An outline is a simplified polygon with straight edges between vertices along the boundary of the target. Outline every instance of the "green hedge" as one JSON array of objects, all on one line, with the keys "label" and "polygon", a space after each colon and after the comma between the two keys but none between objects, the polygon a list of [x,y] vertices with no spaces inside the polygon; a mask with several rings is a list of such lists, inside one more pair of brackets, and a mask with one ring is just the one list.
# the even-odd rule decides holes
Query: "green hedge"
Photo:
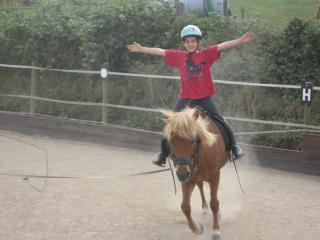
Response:
[{"label": "green hedge", "polygon": [[[166,67],[160,57],[129,53],[125,46],[135,41],[147,46],[167,48],[182,48],[179,38],[181,27],[191,23],[199,26],[204,33],[203,47],[216,43],[236,38],[247,31],[253,31],[257,37],[254,42],[223,52],[220,61],[214,65],[214,78],[219,79],[267,83],[296,84],[300,85],[302,81],[310,81],[320,87],[320,25],[316,22],[293,19],[284,30],[273,29],[270,25],[257,18],[239,22],[230,18],[223,18],[213,13],[206,17],[199,17],[195,14],[181,17],[176,17],[174,9],[164,2],[144,0],[122,1],[118,0],[99,5],[95,4],[86,5],[80,0],[73,6],[45,3],[29,8],[12,11],[4,9],[0,10],[0,63],[30,65],[52,68],[97,70],[105,63],[110,71],[136,72],[153,74],[176,75],[176,70]],[[215,99],[224,115],[303,123],[303,110],[299,102],[299,91],[252,88],[218,84],[218,94]],[[175,101],[179,86],[179,81],[156,79],[142,79],[111,76],[108,80],[108,99],[110,103],[134,106],[172,108]],[[101,81],[98,76],[92,76],[77,74],[66,74],[38,71],[38,96],[74,101],[102,102]],[[109,108],[109,122],[159,131],[163,125],[160,114],[148,114]],[[0,93],[11,94],[30,94],[30,70],[10,70],[0,67]],[[38,106],[39,113],[92,120],[101,120],[100,111],[97,107],[72,107],[59,104],[41,102]],[[0,98],[0,109],[24,110],[29,102],[25,101]],[[313,103],[311,124],[320,125],[320,99],[317,93]],[[231,122],[237,132],[247,128]],[[255,142],[264,140],[268,142],[268,137],[259,137]],[[272,140],[278,145],[282,140]]]}]

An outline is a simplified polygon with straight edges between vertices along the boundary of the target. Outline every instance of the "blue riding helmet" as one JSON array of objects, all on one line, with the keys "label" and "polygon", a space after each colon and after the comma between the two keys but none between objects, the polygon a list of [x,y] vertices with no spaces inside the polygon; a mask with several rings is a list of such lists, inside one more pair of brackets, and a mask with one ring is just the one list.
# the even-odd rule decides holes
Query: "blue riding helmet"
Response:
[{"label": "blue riding helmet", "polygon": [[184,41],[186,37],[193,36],[197,38],[197,39],[201,39],[202,38],[202,34],[200,29],[197,26],[193,25],[190,25],[186,26],[182,29],[181,34],[181,40]]}]

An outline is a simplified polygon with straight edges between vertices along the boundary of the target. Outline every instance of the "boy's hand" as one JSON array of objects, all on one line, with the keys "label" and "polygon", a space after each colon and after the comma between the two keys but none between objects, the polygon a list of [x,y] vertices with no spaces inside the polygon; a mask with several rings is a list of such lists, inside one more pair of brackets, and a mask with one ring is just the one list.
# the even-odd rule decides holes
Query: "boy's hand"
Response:
[{"label": "boy's hand", "polygon": [[244,43],[249,42],[253,40],[254,40],[255,36],[253,33],[249,32],[248,32],[244,34],[240,37],[241,41],[242,42]]},{"label": "boy's hand", "polygon": [[127,48],[130,50],[128,51],[135,52],[142,52],[143,47],[139,44],[135,42],[132,44],[127,46]]}]

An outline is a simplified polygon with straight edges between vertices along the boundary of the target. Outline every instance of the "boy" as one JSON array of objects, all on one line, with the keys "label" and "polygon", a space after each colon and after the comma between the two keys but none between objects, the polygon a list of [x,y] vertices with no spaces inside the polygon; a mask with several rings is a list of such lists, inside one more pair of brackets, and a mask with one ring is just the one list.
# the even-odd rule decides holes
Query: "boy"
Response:
[{"label": "boy", "polygon": [[[200,49],[200,41],[202,38],[201,30],[196,26],[192,25],[188,25],[181,30],[181,37],[185,50],[167,50],[159,48],[152,48],[144,47],[137,43],[127,46],[129,51],[149,54],[163,56],[167,65],[179,69],[181,83],[179,98],[173,110],[177,112],[188,106],[197,106],[202,108],[211,116],[212,116],[222,124],[227,131],[230,139],[230,147],[234,159],[239,159],[244,155],[240,147],[236,143],[234,135],[231,129],[218,110],[211,97],[211,96],[215,95],[215,86],[213,83],[210,69],[212,65],[220,56],[220,51],[227,49],[252,41],[254,38],[254,33],[246,33],[238,39],[224,42],[204,49]],[[156,166],[164,166],[167,158],[170,152],[166,139],[162,139],[161,151],[153,162]]]}]

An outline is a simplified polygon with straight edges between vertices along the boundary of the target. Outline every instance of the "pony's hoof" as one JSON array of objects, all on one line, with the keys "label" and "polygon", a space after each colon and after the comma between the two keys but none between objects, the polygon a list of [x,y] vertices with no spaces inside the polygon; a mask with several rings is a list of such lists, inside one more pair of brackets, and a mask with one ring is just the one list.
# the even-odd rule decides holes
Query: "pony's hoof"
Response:
[{"label": "pony's hoof", "polygon": [[205,204],[202,204],[202,210],[208,210],[208,208],[209,208],[207,203],[203,203]]},{"label": "pony's hoof", "polygon": [[209,210],[207,209],[202,209],[201,215],[202,213],[203,216],[207,216],[209,212]]},{"label": "pony's hoof", "polygon": [[212,236],[212,240],[221,240],[221,232],[216,230],[217,231],[214,231]]},{"label": "pony's hoof", "polygon": [[209,210],[208,206],[204,206],[206,205],[202,206],[202,214],[206,214],[210,211]]},{"label": "pony's hoof", "polygon": [[204,231],[204,227],[200,224],[199,223],[199,228],[193,231],[196,235],[200,235],[203,234]]}]

